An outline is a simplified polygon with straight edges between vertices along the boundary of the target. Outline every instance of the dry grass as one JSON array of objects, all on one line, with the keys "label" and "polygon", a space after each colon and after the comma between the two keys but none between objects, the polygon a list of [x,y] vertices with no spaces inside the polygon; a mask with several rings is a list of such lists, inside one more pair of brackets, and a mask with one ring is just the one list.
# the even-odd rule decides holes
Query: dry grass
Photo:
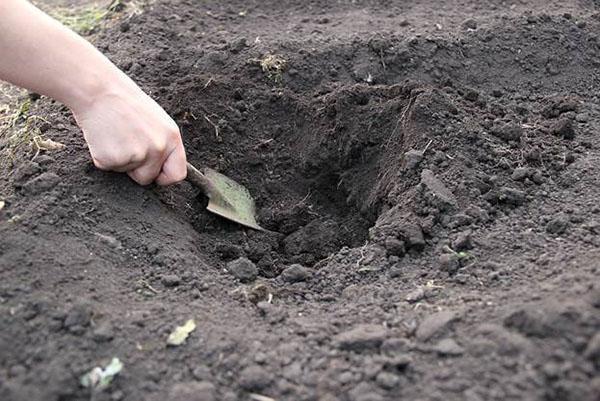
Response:
[{"label": "dry grass", "polygon": [[282,75],[285,70],[287,66],[287,62],[282,56],[268,54],[259,61],[261,67],[264,72],[267,73],[268,77],[278,83],[282,82]]}]

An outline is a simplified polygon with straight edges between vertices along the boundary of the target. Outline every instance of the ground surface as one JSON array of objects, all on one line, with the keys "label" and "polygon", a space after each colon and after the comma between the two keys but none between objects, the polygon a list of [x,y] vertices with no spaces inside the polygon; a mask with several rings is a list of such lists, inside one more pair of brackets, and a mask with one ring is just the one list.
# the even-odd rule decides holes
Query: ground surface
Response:
[{"label": "ground surface", "polygon": [[[92,40],[173,115],[181,127],[190,161],[218,169],[245,184],[257,198],[263,224],[277,234],[247,231],[204,212],[204,200],[186,183],[165,189],[138,187],[123,175],[99,172],[91,166],[84,142],[67,110],[47,99],[33,100],[28,115],[41,118],[18,118],[12,131],[27,128],[67,146],[64,150],[37,152],[8,140],[10,129],[0,139],[3,156],[0,199],[6,203],[0,214],[0,400],[79,400],[91,397],[78,383],[81,374],[118,356],[125,368],[106,391],[92,395],[95,400],[324,400],[328,401],[431,400],[597,400],[600,393],[600,284],[598,278],[600,234],[600,75],[600,15],[593,1],[312,1],[157,1],[140,14],[121,11]],[[191,317],[199,325],[182,347],[166,347],[167,334]]]}]

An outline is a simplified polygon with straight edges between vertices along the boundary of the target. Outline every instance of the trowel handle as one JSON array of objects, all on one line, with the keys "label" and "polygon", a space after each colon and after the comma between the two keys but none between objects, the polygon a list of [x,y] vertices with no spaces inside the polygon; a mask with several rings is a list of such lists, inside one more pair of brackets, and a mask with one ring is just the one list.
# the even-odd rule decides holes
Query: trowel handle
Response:
[{"label": "trowel handle", "polygon": [[187,165],[187,175],[186,180],[195,186],[202,190],[205,195],[209,197],[213,192],[213,183],[200,171],[188,162]]}]

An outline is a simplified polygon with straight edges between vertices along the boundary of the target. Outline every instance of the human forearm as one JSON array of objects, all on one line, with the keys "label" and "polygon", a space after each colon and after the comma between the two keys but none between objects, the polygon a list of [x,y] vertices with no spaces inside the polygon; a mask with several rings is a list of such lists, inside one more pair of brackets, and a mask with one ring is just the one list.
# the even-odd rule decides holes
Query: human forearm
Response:
[{"label": "human forearm", "polygon": [[55,99],[75,110],[86,106],[104,91],[110,90],[109,86],[116,81],[121,85],[130,80],[115,67],[109,60],[86,41],[24,0],[0,0],[0,79],[5,80]]},{"label": "human forearm", "polygon": [[24,0],[0,0],[0,79],[5,80],[53,98],[67,105],[73,112],[76,120],[84,133],[94,164],[101,169],[126,172],[137,182],[144,185],[155,181],[160,184],[169,184],[182,180],[186,174],[186,158],[179,130],[176,124],[158,104],[147,95],[130,79],[88,42]]}]

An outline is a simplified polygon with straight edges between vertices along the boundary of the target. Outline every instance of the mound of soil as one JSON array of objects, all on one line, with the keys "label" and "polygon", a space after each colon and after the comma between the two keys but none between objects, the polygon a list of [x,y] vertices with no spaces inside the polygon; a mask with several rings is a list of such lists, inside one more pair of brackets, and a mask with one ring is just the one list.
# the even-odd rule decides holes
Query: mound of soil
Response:
[{"label": "mound of soil", "polygon": [[[593,2],[534,1],[512,5],[498,1],[227,2],[178,0],[155,3],[139,15],[123,16],[94,39],[97,45],[161,104],[180,124],[190,162],[214,168],[247,186],[258,201],[261,223],[273,233],[248,231],[204,211],[206,200],[186,183],[167,188],[137,186],[124,175],[96,171],[68,110],[45,98],[33,101],[31,112],[44,118],[34,121],[44,136],[66,144],[66,149],[34,156],[22,149],[12,164],[2,163],[0,225],[0,398],[4,400],[80,400],[91,395],[79,385],[80,375],[118,356],[125,368],[105,392],[93,394],[95,400],[325,400],[329,401],[430,400],[596,400],[600,390],[600,287],[597,264],[600,243],[599,114],[600,16]],[[183,346],[166,348],[167,334],[191,317],[199,325]]]}]

